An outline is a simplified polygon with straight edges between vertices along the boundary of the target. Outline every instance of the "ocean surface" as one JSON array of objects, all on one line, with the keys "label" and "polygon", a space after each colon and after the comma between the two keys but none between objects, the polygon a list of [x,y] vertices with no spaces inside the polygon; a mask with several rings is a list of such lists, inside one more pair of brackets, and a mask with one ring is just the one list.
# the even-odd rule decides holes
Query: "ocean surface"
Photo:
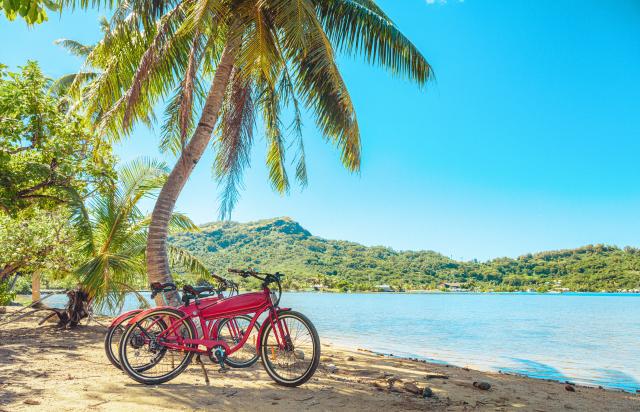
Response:
[{"label": "ocean surface", "polygon": [[[551,379],[632,391],[640,390],[640,294],[571,293],[553,294],[520,293],[498,294],[450,293],[436,294],[382,294],[284,293],[280,306],[293,308],[307,315],[316,326],[323,340],[399,356],[413,357],[477,369],[521,374],[536,378]],[[137,305],[132,298],[125,306],[132,308]]]}]

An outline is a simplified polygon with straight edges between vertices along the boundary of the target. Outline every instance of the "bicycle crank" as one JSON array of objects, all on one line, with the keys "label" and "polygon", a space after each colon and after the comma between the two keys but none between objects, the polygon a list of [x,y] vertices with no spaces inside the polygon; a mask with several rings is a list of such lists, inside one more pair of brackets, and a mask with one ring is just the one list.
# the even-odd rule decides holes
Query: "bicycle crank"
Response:
[{"label": "bicycle crank", "polygon": [[224,347],[220,346],[215,346],[213,352],[209,354],[209,358],[213,363],[217,363],[221,368],[217,371],[220,373],[225,373],[229,370],[225,364],[225,360],[227,356]]}]

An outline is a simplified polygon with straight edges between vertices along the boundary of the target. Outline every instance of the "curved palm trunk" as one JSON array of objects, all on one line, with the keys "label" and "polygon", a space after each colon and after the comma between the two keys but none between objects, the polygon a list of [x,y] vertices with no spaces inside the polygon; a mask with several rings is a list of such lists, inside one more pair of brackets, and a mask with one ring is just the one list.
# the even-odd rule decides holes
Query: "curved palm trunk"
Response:
[{"label": "curved palm trunk", "polygon": [[[191,139],[182,152],[160,193],[151,216],[151,220],[147,242],[146,257],[148,276],[150,282],[172,282],[172,277],[170,273],[167,252],[167,245],[168,225],[177,199],[195,166],[198,162],[211,140],[213,129],[217,121],[223,103],[224,95],[228,85],[233,66],[233,47],[228,42],[223,51],[198,124]],[[172,296],[167,296],[171,305],[180,305],[175,292]],[[157,305],[163,304],[161,296],[156,298]]]}]

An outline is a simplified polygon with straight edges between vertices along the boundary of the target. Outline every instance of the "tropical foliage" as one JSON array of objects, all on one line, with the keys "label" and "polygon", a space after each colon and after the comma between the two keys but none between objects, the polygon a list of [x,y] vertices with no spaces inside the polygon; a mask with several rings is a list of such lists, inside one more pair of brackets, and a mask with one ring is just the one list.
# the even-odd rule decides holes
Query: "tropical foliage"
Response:
[{"label": "tropical foliage", "polygon": [[46,9],[53,11],[58,10],[58,5],[56,1],[48,0],[3,0],[0,4],[0,9],[4,11],[6,17],[10,22],[19,16],[25,20],[28,25],[43,23],[42,22],[48,20]]},{"label": "tropical foliage", "polygon": [[112,179],[113,158],[110,145],[103,141],[92,131],[88,119],[72,106],[67,95],[56,92],[53,81],[45,77],[35,62],[29,62],[18,72],[8,72],[0,65],[0,157],[0,210],[10,214],[32,206],[49,209],[87,196],[93,191],[99,189]]},{"label": "tropical foliage", "polygon": [[385,247],[367,247],[353,242],[328,240],[314,236],[288,217],[242,224],[228,222],[203,225],[201,232],[180,234],[172,237],[171,244],[184,248],[200,259],[209,268],[223,273],[229,267],[250,267],[287,273],[288,287],[306,289],[314,285],[335,290],[378,290],[377,285],[388,284],[397,289],[441,289],[444,283],[462,283],[463,288],[480,290],[513,291],[530,289],[543,291],[566,288],[577,291],[612,291],[640,288],[640,250],[628,247],[624,249],[603,245],[587,246],[577,249],[544,252],[512,258],[501,258],[483,262],[472,261],[464,262],[454,260],[433,251],[398,251]]},{"label": "tropical foliage", "polygon": [[[86,206],[82,203],[74,204],[72,221],[77,235],[77,248],[81,259],[74,273],[81,285],[97,303],[104,303],[112,307],[121,303],[125,293],[147,287],[147,280],[144,259],[149,218],[142,213],[138,206],[141,199],[155,195],[166,179],[167,171],[164,164],[148,160],[137,160],[120,168],[118,172],[118,183],[113,185],[102,194],[91,198]],[[171,248],[174,266],[188,269],[189,273],[201,275],[206,272],[190,254],[177,248]],[[185,215],[174,213],[171,222],[171,230],[190,231],[198,229]]]},{"label": "tropical foliage", "polygon": [[12,276],[39,271],[51,277],[61,277],[70,273],[70,269],[78,257],[74,251],[75,239],[74,231],[69,222],[69,213],[63,207],[50,210],[35,208],[20,211],[14,217],[0,211],[0,281],[7,280]]},{"label": "tropical foliage", "polygon": [[11,290],[11,283],[8,281],[4,281],[0,280],[0,306],[7,305],[12,302],[16,295],[15,291]]}]

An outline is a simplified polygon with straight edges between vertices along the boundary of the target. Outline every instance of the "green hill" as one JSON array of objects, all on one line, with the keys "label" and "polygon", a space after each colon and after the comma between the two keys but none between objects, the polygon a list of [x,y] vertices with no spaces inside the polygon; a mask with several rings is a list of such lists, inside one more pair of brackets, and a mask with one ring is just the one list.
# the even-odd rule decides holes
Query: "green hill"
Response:
[{"label": "green hill", "polygon": [[353,242],[324,239],[313,235],[298,223],[285,217],[247,223],[217,222],[203,225],[200,233],[184,233],[171,237],[171,242],[187,249],[202,260],[211,269],[223,274],[230,267],[253,267],[267,271],[280,271],[289,275],[287,287],[305,289],[317,284],[329,289],[352,290],[376,290],[377,285],[387,284],[396,289],[435,289],[444,287],[443,283],[460,283],[462,288],[484,290],[545,290],[565,288],[582,291],[614,291],[640,288],[640,250],[628,247],[621,249],[613,246],[591,245],[576,249],[545,252],[525,255],[517,258],[500,258],[485,262],[459,262],[432,251],[398,251],[385,247],[367,247]]}]

